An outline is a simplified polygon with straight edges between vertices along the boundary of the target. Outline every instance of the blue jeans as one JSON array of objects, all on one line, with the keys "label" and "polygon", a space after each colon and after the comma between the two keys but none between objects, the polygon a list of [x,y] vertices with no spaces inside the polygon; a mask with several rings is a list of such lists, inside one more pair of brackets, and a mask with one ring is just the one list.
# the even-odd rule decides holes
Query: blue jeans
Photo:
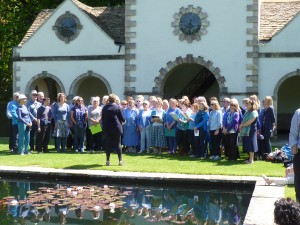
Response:
[{"label": "blue jeans", "polygon": [[30,136],[30,131],[26,129],[27,125],[23,123],[18,123],[19,140],[18,141],[18,152],[19,154],[23,153],[27,154],[28,153],[28,149]]},{"label": "blue jeans", "polygon": [[13,149],[14,153],[17,153],[18,149],[18,124],[13,124],[11,128],[11,132],[9,140],[9,146],[10,150]]},{"label": "blue jeans", "polygon": [[67,137],[55,137],[56,139],[56,150],[58,151],[63,150],[61,151],[66,151],[66,147]]},{"label": "blue jeans", "polygon": [[84,137],[86,130],[86,128],[84,127],[82,128],[76,125],[73,125],[74,129],[74,148],[75,152],[77,150],[83,151],[84,149]]},{"label": "blue jeans", "polygon": [[150,150],[150,126],[144,128],[142,128],[141,132],[140,136],[141,134],[141,150],[140,148],[141,151],[148,150],[146,151]]}]

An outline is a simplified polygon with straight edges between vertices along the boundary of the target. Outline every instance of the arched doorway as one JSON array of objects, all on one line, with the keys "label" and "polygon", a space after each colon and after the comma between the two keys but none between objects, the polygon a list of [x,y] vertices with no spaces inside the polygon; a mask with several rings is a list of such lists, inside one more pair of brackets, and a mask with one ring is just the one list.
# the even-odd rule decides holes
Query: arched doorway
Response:
[{"label": "arched doorway", "polygon": [[174,68],[166,75],[164,85],[163,91],[164,95],[163,97],[168,99],[172,97],[179,98],[185,95],[191,99],[197,96],[205,96],[208,100],[211,96],[215,96],[219,98],[219,88],[217,80],[214,76],[208,69],[201,65],[193,63],[194,64],[182,64]]},{"label": "arched doorway", "polygon": [[50,97],[51,101],[56,101],[57,95],[57,93],[64,92],[65,94],[65,90],[61,81],[55,76],[46,72],[42,72],[42,73],[35,76],[31,78],[31,79],[28,83],[25,90],[25,93],[31,93],[32,90],[36,90],[38,92],[43,92],[45,97]]},{"label": "arched doorway", "polygon": [[300,108],[300,101],[299,103],[300,96],[299,87],[300,79],[300,75],[297,70],[297,72],[293,72],[288,74],[281,79],[278,83],[275,89],[274,98],[274,105],[276,110],[277,108],[277,132],[279,135],[282,134],[288,134],[289,132],[290,127],[291,119],[296,109]]},{"label": "arched doorway", "polygon": [[94,73],[90,71],[88,73],[78,76],[73,82],[70,88],[70,92],[69,95],[72,96],[81,96],[84,100],[85,104],[88,105],[89,101],[92,96],[98,96],[102,98],[103,96],[108,94],[111,93],[111,89],[109,84],[105,78],[100,75]]},{"label": "arched doorway", "polygon": [[165,98],[176,97],[180,97],[185,94],[191,98],[202,95],[208,98],[214,96],[220,99],[228,95],[228,89],[225,85],[225,78],[221,76],[221,72],[219,68],[214,66],[212,61],[208,60],[207,62],[202,56],[195,57],[191,54],[189,54],[185,57],[178,57],[173,61],[169,61],[166,66],[160,69],[159,74],[154,80],[155,84],[153,88],[153,93],[157,95],[163,96]]}]

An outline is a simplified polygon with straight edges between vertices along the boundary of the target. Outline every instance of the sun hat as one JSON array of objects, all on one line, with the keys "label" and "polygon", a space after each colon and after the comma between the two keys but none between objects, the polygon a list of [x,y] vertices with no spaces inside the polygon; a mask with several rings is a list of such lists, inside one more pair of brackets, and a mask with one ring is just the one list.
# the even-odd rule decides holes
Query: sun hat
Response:
[{"label": "sun hat", "polygon": [[23,99],[27,99],[27,98],[24,94],[20,94],[19,96],[19,100]]},{"label": "sun hat", "polygon": [[37,95],[38,94],[36,90],[32,90],[31,93],[31,95]]}]

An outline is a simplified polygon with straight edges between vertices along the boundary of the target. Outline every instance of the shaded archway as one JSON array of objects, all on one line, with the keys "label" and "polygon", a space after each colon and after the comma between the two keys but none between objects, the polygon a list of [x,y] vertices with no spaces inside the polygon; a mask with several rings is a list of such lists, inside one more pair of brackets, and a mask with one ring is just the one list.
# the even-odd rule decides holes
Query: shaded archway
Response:
[{"label": "shaded archway", "polygon": [[300,99],[299,85],[300,81],[300,70],[298,70],[287,74],[280,79],[275,88],[273,98],[275,111],[277,115],[277,130],[278,134],[288,134],[290,126],[291,119],[296,109],[300,107],[299,99]]},{"label": "shaded archway", "polygon": [[[202,82],[203,85],[207,84],[211,89],[206,90],[208,96],[215,96],[221,98],[228,95],[228,91],[225,85],[225,77],[221,76],[219,67],[213,67],[213,62],[204,60],[204,57],[195,57],[189,53],[186,57],[177,57],[175,61],[171,61],[167,63],[166,67],[160,69],[160,73],[155,79],[155,87],[153,87],[153,93],[165,97],[169,97],[169,95],[174,95],[172,96],[180,95],[182,90],[176,94],[174,90],[170,91],[174,85],[172,82],[181,83],[179,88],[186,89],[189,83],[198,82],[193,80],[198,76],[200,78],[206,77]],[[199,92],[199,86],[198,88],[198,93],[196,89],[196,92],[189,94],[187,93],[183,95],[199,95],[204,93]],[[165,93],[166,90],[170,93]],[[172,79],[173,81],[169,80]]]},{"label": "shaded archway", "polygon": [[191,99],[197,96],[204,96],[207,98],[214,96],[219,97],[219,87],[216,79],[212,73],[205,67],[198,64],[193,63],[191,64],[182,64],[174,68],[167,74],[165,79],[163,91],[164,95],[163,97],[168,99],[172,97],[179,98],[183,96],[187,96]]},{"label": "shaded archway", "polygon": [[91,96],[98,96],[103,97],[103,95],[106,95],[112,92],[109,84],[107,80],[102,76],[91,71],[88,71],[88,72],[79,76],[75,79],[71,85],[69,93],[69,97],[72,97],[77,95],[82,97],[84,99],[86,106]]},{"label": "shaded archway", "polygon": [[43,72],[37,75],[32,77],[28,83],[25,89],[25,93],[31,93],[32,90],[35,90],[44,92],[44,95],[51,98],[51,100],[56,100],[57,94],[61,92],[65,93],[65,90],[63,85],[59,78],[58,78],[54,75],[47,72],[48,71],[43,71]]}]

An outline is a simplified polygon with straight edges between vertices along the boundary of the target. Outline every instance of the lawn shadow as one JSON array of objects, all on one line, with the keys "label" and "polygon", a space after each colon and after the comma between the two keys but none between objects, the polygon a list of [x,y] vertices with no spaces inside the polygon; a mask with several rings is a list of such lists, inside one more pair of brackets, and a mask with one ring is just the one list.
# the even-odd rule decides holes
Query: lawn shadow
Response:
[{"label": "lawn shadow", "polygon": [[102,164],[104,165],[97,164],[85,165],[80,164],[78,165],[74,165],[67,167],[62,168],[65,169],[74,169],[78,170],[91,169],[99,167],[103,167],[106,165]]}]

